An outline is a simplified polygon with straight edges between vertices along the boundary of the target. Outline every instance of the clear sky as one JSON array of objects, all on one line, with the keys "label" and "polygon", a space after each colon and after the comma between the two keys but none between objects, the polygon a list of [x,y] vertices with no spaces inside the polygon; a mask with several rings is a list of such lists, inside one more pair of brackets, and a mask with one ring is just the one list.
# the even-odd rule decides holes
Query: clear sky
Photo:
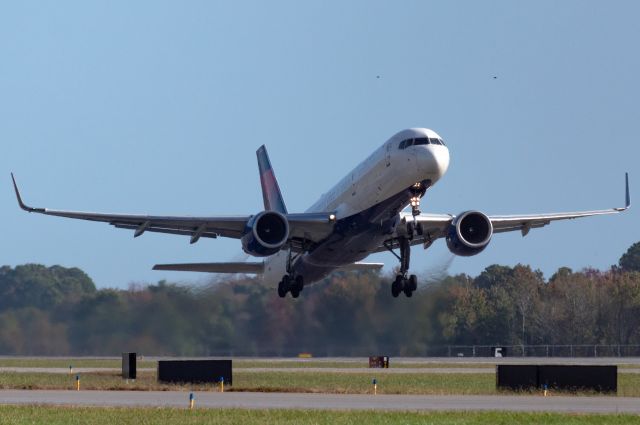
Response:
[{"label": "clear sky", "polygon": [[[234,260],[242,257],[238,241],[207,239],[190,246],[187,237],[148,234],[133,240],[132,233],[104,224],[25,214],[16,205],[8,173],[15,172],[27,203],[50,208],[152,214],[252,214],[263,208],[254,151],[265,142],[290,211],[301,212],[396,131],[410,127],[430,127],[440,134],[450,147],[450,170],[423,200],[423,212],[454,213],[476,208],[489,214],[534,213],[615,207],[623,205],[623,173],[630,172],[632,201],[638,202],[640,110],[640,2],[539,1],[531,2],[431,2],[423,1],[381,2],[368,0],[327,2],[99,1],[3,2],[0,6],[0,217],[2,235],[0,264],[16,265],[31,262],[81,267],[102,287],[167,279],[199,283],[204,275],[151,272],[154,263]],[[496,235],[482,255],[454,259],[449,272],[477,274],[490,264],[528,263],[550,276],[559,266],[608,268],[639,237],[639,206],[623,215],[582,219],[533,230],[524,240],[519,233]],[[413,270],[428,270],[449,259],[443,240],[426,251],[414,247]],[[395,257],[384,253],[370,258],[395,267]]]}]

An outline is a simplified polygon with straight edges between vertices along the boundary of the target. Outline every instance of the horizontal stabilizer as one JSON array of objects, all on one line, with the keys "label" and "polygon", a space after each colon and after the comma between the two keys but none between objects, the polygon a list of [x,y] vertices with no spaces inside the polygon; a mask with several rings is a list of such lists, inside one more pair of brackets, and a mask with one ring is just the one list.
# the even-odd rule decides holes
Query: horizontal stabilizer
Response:
[{"label": "horizontal stabilizer", "polygon": [[339,270],[344,271],[354,271],[375,270],[379,270],[384,267],[384,263],[369,263],[357,262],[352,264],[340,267]]},{"label": "horizontal stabilizer", "polygon": [[172,264],[159,264],[154,266],[152,270],[185,271],[197,272],[216,273],[229,273],[233,274],[237,273],[256,274],[261,274],[264,270],[264,263],[260,262],[222,262],[220,263],[194,263]]}]

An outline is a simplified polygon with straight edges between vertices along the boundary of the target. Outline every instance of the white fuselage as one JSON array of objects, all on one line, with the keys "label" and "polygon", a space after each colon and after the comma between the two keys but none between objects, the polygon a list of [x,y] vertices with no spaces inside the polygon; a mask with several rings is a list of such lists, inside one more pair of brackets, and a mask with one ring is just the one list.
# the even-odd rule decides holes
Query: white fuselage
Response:
[{"label": "white fuselage", "polygon": [[[337,222],[353,220],[360,214],[373,211],[373,214],[366,214],[367,222],[374,226],[380,226],[384,220],[389,219],[389,214],[395,215],[408,205],[408,198],[397,197],[417,182],[430,181],[430,186],[436,183],[446,172],[449,164],[449,152],[447,146],[431,144],[413,146],[403,149],[399,148],[401,142],[407,139],[428,137],[433,138],[441,138],[434,132],[428,129],[418,128],[401,131],[388,140],[342,179],[306,211],[309,212],[335,212]],[[324,256],[314,260],[312,254],[303,255],[301,260],[320,268],[325,268],[325,275],[333,269],[363,259],[371,253],[366,246],[344,248],[344,255],[334,255],[327,261]],[[284,250],[266,259],[263,279],[268,283],[274,284],[280,281],[285,271],[288,252]],[[383,205],[388,201],[397,198],[401,205]],[[346,245],[354,243],[354,238],[342,242]],[[341,250],[333,243],[331,251]]]}]

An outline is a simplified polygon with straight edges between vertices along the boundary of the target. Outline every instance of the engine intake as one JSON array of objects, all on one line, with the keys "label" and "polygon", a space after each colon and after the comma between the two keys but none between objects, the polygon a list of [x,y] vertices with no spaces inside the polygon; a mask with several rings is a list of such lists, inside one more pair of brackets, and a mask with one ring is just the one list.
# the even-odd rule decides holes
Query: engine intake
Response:
[{"label": "engine intake", "polygon": [[456,217],[450,226],[447,233],[446,240],[448,248],[453,254],[461,256],[472,256],[478,254],[483,251],[490,242],[493,232],[493,227],[489,218],[484,214],[478,211],[468,211],[462,213]]},{"label": "engine intake", "polygon": [[289,226],[287,218],[281,213],[274,211],[263,211],[252,217],[247,223],[244,234],[241,240],[244,252],[253,256],[260,257],[270,256],[278,252],[287,241],[289,236]]}]

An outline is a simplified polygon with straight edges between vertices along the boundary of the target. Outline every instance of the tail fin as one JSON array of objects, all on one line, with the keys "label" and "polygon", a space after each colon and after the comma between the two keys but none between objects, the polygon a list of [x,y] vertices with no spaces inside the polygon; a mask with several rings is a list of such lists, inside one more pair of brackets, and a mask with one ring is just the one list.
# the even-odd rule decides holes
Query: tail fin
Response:
[{"label": "tail fin", "polygon": [[277,181],[270,162],[265,146],[263,144],[256,152],[257,156],[261,183],[264,205],[266,211],[276,211],[287,215],[287,210]]}]

